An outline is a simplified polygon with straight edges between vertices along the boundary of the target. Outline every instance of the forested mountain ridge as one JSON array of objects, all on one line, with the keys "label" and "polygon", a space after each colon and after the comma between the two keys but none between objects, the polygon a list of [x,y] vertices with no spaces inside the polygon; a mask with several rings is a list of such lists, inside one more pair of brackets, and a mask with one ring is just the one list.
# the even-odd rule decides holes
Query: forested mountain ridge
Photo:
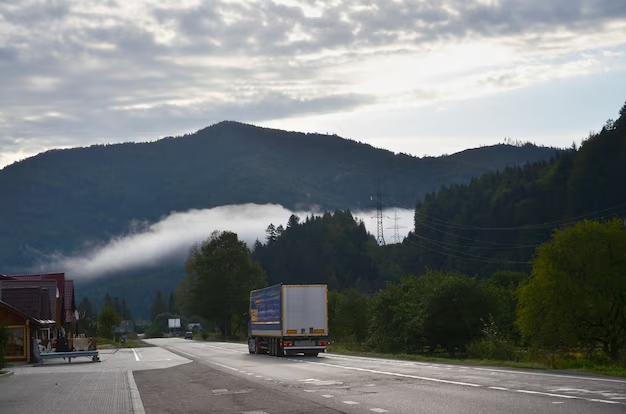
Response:
[{"label": "forested mountain ridge", "polygon": [[553,163],[543,161],[519,167],[509,167],[501,171],[488,173],[464,185],[456,185],[428,195],[417,205],[415,216],[415,229],[405,241],[406,253],[412,267],[441,269],[471,274],[488,275],[502,268],[527,271],[536,246],[548,240],[553,230],[584,218],[593,219],[621,216],[626,218],[626,187],[623,182],[626,175],[626,104],[616,121],[609,120],[599,133],[591,135],[577,151],[563,152]]},{"label": "forested mountain ridge", "polygon": [[156,221],[168,212],[245,203],[272,203],[295,209],[303,209],[315,206],[323,209],[348,208],[371,208],[370,196],[375,192],[378,181],[389,194],[401,194],[404,200],[414,200],[445,185],[463,183],[487,171],[553,157],[558,150],[543,147],[498,145],[438,158],[419,158],[394,153],[332,135],[306,134],[269,129],[233,122],[221,122],[192,134],[165,138],[151,143],[128,143],[49,151],[0,169],[0,192],[8,200],[0,204],[0,260],[4,272],[21,271],[43,255],[55,252],[69,253],[91,242],[99,243],[127,231],[132,220]]}]

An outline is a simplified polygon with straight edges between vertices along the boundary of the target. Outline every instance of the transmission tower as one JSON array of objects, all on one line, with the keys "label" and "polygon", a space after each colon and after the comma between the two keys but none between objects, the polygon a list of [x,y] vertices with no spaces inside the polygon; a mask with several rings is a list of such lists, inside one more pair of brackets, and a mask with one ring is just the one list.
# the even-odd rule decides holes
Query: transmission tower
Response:
[{"label": "transmission tower", "polygon": [[399,218],[397,214],[397,210],[395,210],[394,213],[394,219],[393,217],[394,222],[394,226],[392,227],[388,227],[388,229],[393,229],[394,231],[394,243],[400,243],[401,241],[400,232],[399,234],[399,229],[404,228],[406,228],[406,226],[400,226],[399,223],[400,218]]},{"label": "transmission tower", "polygon": [[384,235],[383,220],[383,209],[382,194],[380,190],[380,185],[376,196],[377,220],[377,241],[378,245],[385,245]]}]

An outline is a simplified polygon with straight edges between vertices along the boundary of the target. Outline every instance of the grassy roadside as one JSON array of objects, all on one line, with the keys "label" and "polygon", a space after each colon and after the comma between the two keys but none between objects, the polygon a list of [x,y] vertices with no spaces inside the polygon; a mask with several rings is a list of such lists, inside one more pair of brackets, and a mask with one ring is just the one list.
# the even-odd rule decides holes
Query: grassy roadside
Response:
[{"label": "grassy roadside", "polygon": [[339,345],[332,345],[328,347],[328,353],[340,354],[354,356],[373,357],[397,360],[454,364],[459,364],[481,366],[499,367],[518,368],[540,370],[561,370],[570,373],[589,373],[609,376],[626,377],[626,368],[618,366],[608,366],[599,364],[586,360],[564,361],[558,362],[552,365],[536,362],[506,361],[471,359],[461,359],[441,357],[433,357],[422,355],[381,353],[362,351],[357,351],[346,348]]}]

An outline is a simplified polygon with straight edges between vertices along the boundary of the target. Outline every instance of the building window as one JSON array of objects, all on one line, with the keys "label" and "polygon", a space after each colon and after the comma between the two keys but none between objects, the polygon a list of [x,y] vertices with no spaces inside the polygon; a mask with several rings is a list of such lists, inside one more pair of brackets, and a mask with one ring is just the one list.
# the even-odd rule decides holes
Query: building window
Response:
[{"label": "building window", "polygon": [[8,337],[8,341],[5,348],[5,355],[7,358],[16,357],[26,357],[25,330],[25,326],[11,326],[7,329]]}]

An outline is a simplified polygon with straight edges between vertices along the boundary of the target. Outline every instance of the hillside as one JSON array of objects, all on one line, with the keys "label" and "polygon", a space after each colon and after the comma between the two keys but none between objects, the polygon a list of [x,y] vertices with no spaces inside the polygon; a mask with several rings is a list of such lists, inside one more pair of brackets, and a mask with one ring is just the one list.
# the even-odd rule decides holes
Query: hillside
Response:
[{"label": "hillside", "polygon": [[222,122],[189,135],[165,138],[151,143],[129,143],[50,151],[0,169],[0,192],[9,202],[0,203],[0,262],[5,273],[21,271],[46,255],[56,252],[69,253],[90,243],[97,243],[127,231],[131,220],[156,221],[168,212],[244,203],[276,203],[292,209],[306,209],[314,206],[324,209],[347,208],[371,208],[370,196],[376,191],[376,184],[379,180],[385,192],[412,202],[442,186],[464,183],[488,171],[553,157],[558,150],[533,146],[521,147],[498,145],[438,158],[416,158],[383,150],[336,136],[288,132],[232,122]]},{"label": "hillside", "polygon": [[529,263],[536,246],[548,240],[553,230],[585,218],[598,219],[618,216],[626,219],[626,188],[623,183],[626,172],[626,104],[616,122],[608,121],[599,133],[591,135],[578,150],[561,153],[553,163],[539,162],[520,167],[509,167],[502,171],[488,173],[464,185],[454,186],[428,195],[418,204],[415,214],[416,227],[405,242],[403,252],[407,268],[435,268],[485,276],[502,269],[528,271]]}]

